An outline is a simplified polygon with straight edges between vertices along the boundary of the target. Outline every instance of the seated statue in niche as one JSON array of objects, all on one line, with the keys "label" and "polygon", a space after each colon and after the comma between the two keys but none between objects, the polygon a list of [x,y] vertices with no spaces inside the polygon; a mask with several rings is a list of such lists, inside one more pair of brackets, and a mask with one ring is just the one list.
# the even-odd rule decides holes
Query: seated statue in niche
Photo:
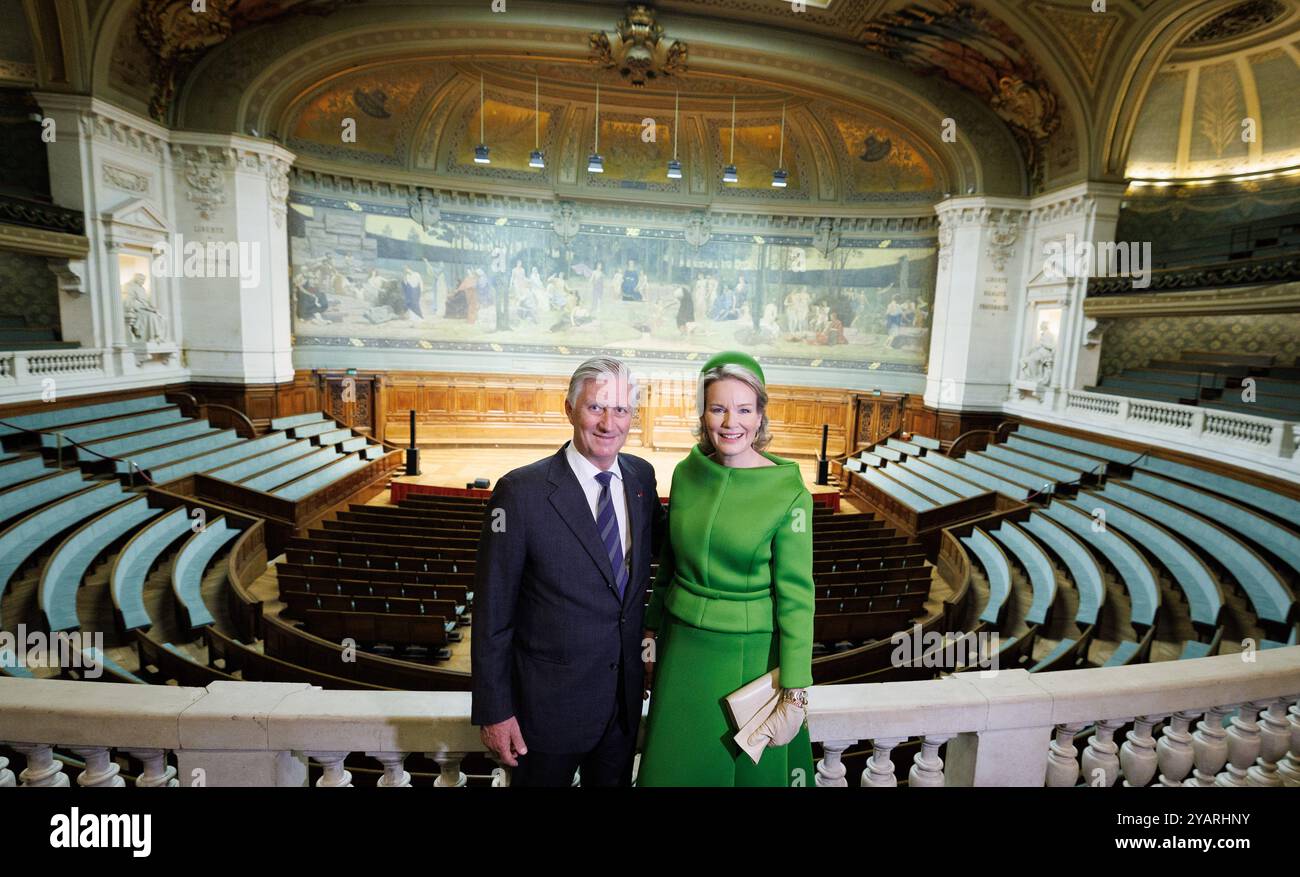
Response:
[{"label": "seated statue in niche", "polygon": [[1020,379],[1039,383],[1046,383],[1050,380],[1053,368],[1056,339],[1050,329],[1050,324],[1045,321],[1040,324],[1040,333],[1035,344],[1020,361]]},{"label": "seated statue in niche", "polygon": [[137,272],[123,287],[125,323],[134,341],[152,343],[162,342],[166,340],[167,328],[166,318],[155,307],[144,284],[145,276]]}]

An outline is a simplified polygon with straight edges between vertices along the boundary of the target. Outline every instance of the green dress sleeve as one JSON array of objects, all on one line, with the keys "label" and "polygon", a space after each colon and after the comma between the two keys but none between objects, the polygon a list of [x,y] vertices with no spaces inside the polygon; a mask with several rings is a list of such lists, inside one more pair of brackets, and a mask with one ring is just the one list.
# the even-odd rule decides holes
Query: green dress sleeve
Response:
[{"label": "green dress sleeve", "polygon": [[813,540],[812,535],[812,496],[806,489],[801,489],[774,533],[772,550],[776,616],[779,639],[779,664],[781,685],[785,688],[803,688],[812,685],[811,665],[815,591],[812,575]]}]

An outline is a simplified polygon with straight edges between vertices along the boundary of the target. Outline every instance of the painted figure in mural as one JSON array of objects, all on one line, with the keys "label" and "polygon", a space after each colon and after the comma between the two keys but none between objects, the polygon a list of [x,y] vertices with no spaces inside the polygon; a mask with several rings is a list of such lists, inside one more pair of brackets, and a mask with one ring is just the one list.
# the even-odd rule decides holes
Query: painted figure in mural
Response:
[{"label": "painted figure in mural", "polygon": [[929,305],[926,301],[921,301],[916,304],[916,310],[913,325],[916,328],[926,328],[929,324]]},{"label": "painted figure in mural", "polygon": [[423,278],[412,268],[408,265],[404,270],[402,282],[402,289],[405,308],[405,318],[413,322],[418,320],[422,322],[424,318],[421,308],[420,300],[424,287]]},{"label": "painted figure in mural", "polygon": [[165,341],[166,335],[166,319],[154,306],[145,285],[145,274],[135,273],[130,281],[123,286],[125,301],[124,308],[126,324],[133,338],[148,343]]},{"label": "painted figure in mural", "polygon": [[678,286],[674,297],[679,301],[676,316],[676,324],[679,331],[684,335],[690,335],[695,321],[694,297],[686,287]]},{"label": "painted figure in mural", "polygon": [[641,273],[637,268],[635,260],[629,259],[627,267],[623,272],[621,287],[621,297],[623,301],[641,301],[645,299],[640,291]]},{"label": "painted figure in mural", "polygon": [[378,269],[373,268],[359,290],[359,297],[365,302],[372,305],[378,304],[382,295],[385,282]]},{"label": "painted figure in mural", "polygon": [[597,262],[595,267],[590,276],[590,310],[593,317],[599,315],[601,301],[604,296],[605,274],[603,267],[603,262]]},{"label": "painted figure in mural", "polygon": [[901,327],[903,310],[896,295],[892,297],[886,309],[886,317],[885,324],[886,334],[890,336],[896,335]]},{"label": "painted figure in mural", "polygon": [[519,302],[523,300],[527,294],[528,290],[528,286],[527,273],[523,265],[522,260],[517,260],[510,277],[510,287],[512,295],[515,301]]},{"label": "painted figure in mural", "polygon": [[844,344],[848,343],[844,333],[843,324],[837,313],[831,312],[827,321],[825,330],[818,335],[818,343],[830,345]]},{"label": "painted figure in mural", "polygon": [[430,294],[432,298],[430,305],[430,309],[433,314],[437,315],[440,307],[439,302],[439,293],[437,280],[441,276],[427,258],[421,257],[430,280]]},{"label": "painted figure in mural", "polygon": [[761,340],[768,341],[776,341],[780,336],[780,326],[778,322],[777,307],[776,302],[770,302],[765,305],[763,315],[759,325]]},{"label": "painted figure in mural", "polygon": [[490,277],[484,269],[476,269],[476,282],[477,324],[489,332],[496,329],[497,315],[494,305],[496,295],[495,289]]},{"label": "painted figure in mural", "polygon": [[736,291],[730,288],[724,288],[719,294],[711,306],[709,313],[709,319],[715,321],[728,321],[738,319],[738,309],[736,303]]}]

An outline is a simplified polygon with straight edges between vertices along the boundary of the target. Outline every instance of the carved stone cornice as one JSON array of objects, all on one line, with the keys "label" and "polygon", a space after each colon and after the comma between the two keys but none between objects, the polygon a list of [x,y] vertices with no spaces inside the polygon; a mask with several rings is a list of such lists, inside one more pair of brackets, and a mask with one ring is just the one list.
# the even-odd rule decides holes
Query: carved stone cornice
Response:
[{"label": "carved stone cornice", "polygon": [[0,249],[42,256],[84,259],[89,251],[89,241],[85,236],[78,234],[70,234],[30,227],[9,224],[0,222]]},{"label": "carved stone cornice", "polygon": [[30,227],[53,232],[79,236],[84,234],[84,218],[82,212],[64,207],[7,195],[0,195],[0,222]]},{"label": "carved stone cornice", "polygon": [[1159,296],[1162,301],[1172,298],[1172,291],[1203,290],[1207,295],[1223,288],[1267,284],[1294,285],[1293,281],[1300,281],[1300,256],[1290,255],[1267,259],[1252,260],[1239,263],[1227,263],[1155,270],[1150,274],[1149,285],[1140,292],[1134,292],[1134,277],[1090,277],[1088,284],[1089,302],[1112,298],[1127,300],[1153,298],[1147,293],[1171,290]]},{"label": "carved stone cornice", "polygon": [[[1222,289],[1144,294],[1117,295],[1085,299],[1083,309],[1086,316],[1098,318],[1156,316],[1217,315],[1259,313],[1289,313],[1300,312],[1300,280],[1250,288]],[[1114,278],[1128,283],[1131,278]]]}]

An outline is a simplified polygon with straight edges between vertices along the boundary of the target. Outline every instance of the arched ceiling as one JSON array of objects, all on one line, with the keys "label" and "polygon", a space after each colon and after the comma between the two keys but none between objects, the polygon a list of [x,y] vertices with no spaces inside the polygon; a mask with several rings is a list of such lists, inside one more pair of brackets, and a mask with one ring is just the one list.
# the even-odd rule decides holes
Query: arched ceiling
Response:
[{"label": "arched ceiling", "polygon": [[[689,45],[688,73],[677,80],[693,107],[683,133],[701,130],[699,148],[707,152],[715,118],[709,95],[735,93],[757,129],[777,94],[790,100],[794,149],[831,149],[837,123],[820,112],[826,106],[850,112],[862,128],[890,129],[928,163],[938,189],[1015,195],[1088,179],[1121,180],[1131,162],[1158,162],[1162,144],[1148,142],[1139,113],[1168,101],[1173,65],[1204,65],[1208,57],[1236,55],[1246,41],[1258,48],[1260,32],[1249,22],[1268,18],[1273,3],[1291,9],[1295,0],[1107,0],[1102,9],[1089,0],[660,0],[652,4],[669,37]],[[0,0],[0,13],[21,23],[0,42],[0,86],[89,93],[173,125],[223,131],[253,129],[291,140],[309,95],[323,95],[332,81],[389,63],[450,65],[462,80],[481,65],[508,106],[516,105],[529,62],[551,64],[561,126],[583,113],[581,98],[563,95],[562,82],[590,80],[588,34],[613,31],[626,5],[620,0],[506,0],[507,11],[493,14],[489,0],[207,0],[207,12],[196,16],[186,0]],[[1264,108],[1262,157],[1274,153],[1288,122]],[[453,89],[440,97],[422,96],[427,113],[461,111]],[[1261,76],[1281,67],[1276,55],[1244,62]],[[836,163],[838,200],[848,198],[853,183]],[[393,159],[420,168],[418,150]],[[948,118],[956,123],[956,142],[940,132]],[[1194,113],[1177,124],[1195,131],[1202,121]],[[1246,98],[1245,76],[1238,73],[1232,88]],[[415,111],[410,127],[431,124]],[[824,180],[806,176],[803,185],[821,187]]]},{"label": "arched ceiling", "polygon": [[1300,166],[1300,48],[1300,6],[1292,0],[1247,0],[1212,18],[1181,41],[1157,72],[1138,115],[1126,170],[1127,177],[1150,180],[1179,180],[1251,175]]}]

